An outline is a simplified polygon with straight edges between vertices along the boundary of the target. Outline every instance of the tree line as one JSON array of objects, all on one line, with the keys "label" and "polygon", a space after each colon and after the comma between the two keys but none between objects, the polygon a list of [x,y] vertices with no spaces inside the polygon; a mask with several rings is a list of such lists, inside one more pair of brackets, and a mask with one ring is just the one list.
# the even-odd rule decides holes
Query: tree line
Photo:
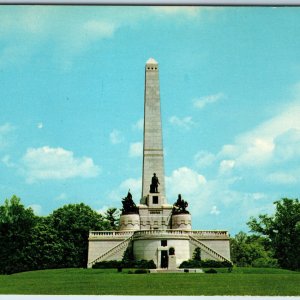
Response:
[{"label": "tree line", "polygon": [[300,204],[298,199],[281,198],[283,199],[274,202],[275,208],[275,214],[271,216],[264,214],[260,215],[256,218],[252,217],[247,224],[250,228],[251,234],[247,234],[243,232],[238,233],[235,237],[231,239],[231,258],[234,264],[238,266],[269,267],[278,267],[293,270],[300,270]]},{"label": "tree line", "polygon": [[48,216],[44,217],[36,216],[31,208],[25,208],[18,197],[14,196],[9,200],[5,200],[4,204],[0,208],[0,274],[8,274],[31,270],[58,268],[83,268],[87,266],[88,246],[88,240],[89,230],[114,230],[118,227],[117,220],[117,208],[109,209],[103,214],[98,213],[83,203],[77,204],[69,204],[55,210]]},{"label": "tree line", "polygon": [[[44,217],[36,216],[31,208],[25,208],[18,197],[14,196],[0,205],[0,274],[10,274],[24,271],[57,268],[85,268],[87,264],[88,248],[88,236],[90,230],[116,230],[118,226],[118,209],[111,208],[101,215],[83,203],[77,204],[69,204],[55,210],[49,215]],[[275,214],[271,216],[263,215],[251,218],[248,223],[251,234],[241,232],[231,239],[231,260],[237,266],[270,267],[279,267],[294,270],[300,270],[300,204],[298,199],[284,198],[275,202]]]}]

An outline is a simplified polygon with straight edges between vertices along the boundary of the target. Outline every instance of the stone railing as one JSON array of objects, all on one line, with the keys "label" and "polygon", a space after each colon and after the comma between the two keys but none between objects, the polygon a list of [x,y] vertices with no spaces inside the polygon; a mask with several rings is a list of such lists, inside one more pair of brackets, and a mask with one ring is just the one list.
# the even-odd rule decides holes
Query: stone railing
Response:
[{"label": "stone railing", "polygon": [[197,238],[228,238],[229,236],[228,232],[226,231],[202,231],[196,230],[198,231],[188,230],[177,230],[168,229],[166,230],[145,230],[135,231],[134,233],[134,237],[151,236],[157,236],[161,235],[168,236],[193,236]]},{"label": "stone railing", "polygon": [[227,231],[217,230],[212,230],[208,231],[202,230],[186,230],[168,229],[166,230],[150,230],[128,231],[90,231],[89,235],[89,239],[125,239],[133,235],[135,238],[146,236],[150,237],[151,236],[186,236],[184,237],[192,236],[196,238],[218,238],[220,239],[225,238],[229,238],[229,235]]},{"label": "stone railing", "polygon": [[90,231],[89,234],[89,239],[125,239],[133,235],[133,231]]},{"label": "stone railing", "polygon": [[193,230],[188,233],[188,234],[193,236],[206,237],[229,237],[229,235],[228,231],[222,230],[211,230],[207,231],[203,230]]}]

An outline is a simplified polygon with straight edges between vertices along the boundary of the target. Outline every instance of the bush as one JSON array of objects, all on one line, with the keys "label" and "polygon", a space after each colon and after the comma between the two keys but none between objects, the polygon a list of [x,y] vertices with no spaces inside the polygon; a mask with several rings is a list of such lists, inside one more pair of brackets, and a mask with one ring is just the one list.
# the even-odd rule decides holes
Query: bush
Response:
[{"label": "bush", "polygon": [[201,261],[195,260],[187,260],[189,261],[184,261],[180,264],[179,268],[187,269],[188,268],[200,268],[201,266]]},{"label": "bush", "polygon": [[146,260],[139,260],[137,261],[133,260],[129,260],[131,261],[122,262],[123,264],[122,266],[126,268],[132,268],[149,269],[156,269],[156,266],[153,260],[148,261]]},{"label": "bush", "polygon": [[136,269],[134,273],[137,274],[143,274],[148,273],[151,271],[144,269],[137,269],[137,271]]},{"label": "bush", "polygon": [[232,267],[232,264],[230,262],[224,261],[207,260],[203,261],[201,261],[201,267],[208,268],[219,268],[228,267]]},{"label": "bush", "polygon": [[118,268],[116,269],[129,268],[148,269],[156,269],[156,266],[153,260],[147,261],[148,260],[131,261],[127,261],[126,263],[122,261],[110,260],[112,261],[103,261],[95,263],[92,267],[92,268],[97,269],[101,269]]},{"label": "bush", "polygon": [[145,269],[156,269],[156,266],[153,260],[148,260],[150,261],[144,260],[139,260],[141,261],[136,261],[135,266],[136,268]]},{"label": "bush", "polygon": [[209,273],[214,274],[218,272],[214,269],[208,269],[210,270],[206,270],[205,273]]},{"label": "bush", "polygon": [[182,262],[179,268],[218,268],[222,268],[226,267],[228,268],[232,267],[232,264],[226,261],[220,261],[210,260],[200,261],[192,259],[187,261]]},{"label": "bush", "polygon": [[117,268],[122,267],[122,262],[120,261],[113,260],[111,261],[101,261],[96,263],[91,267],[94,269],[102,269]]},{"label": "bush", "polygon": [[258,258],[252,262],[252,267],[270,268],[275,268],[279,267],[277,259],[269,258]]}]

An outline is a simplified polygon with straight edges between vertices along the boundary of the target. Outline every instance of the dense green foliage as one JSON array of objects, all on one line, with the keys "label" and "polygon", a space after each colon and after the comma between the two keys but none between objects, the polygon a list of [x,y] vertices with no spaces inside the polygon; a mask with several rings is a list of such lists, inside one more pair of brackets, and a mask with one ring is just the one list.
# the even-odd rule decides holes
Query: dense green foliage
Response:
[{"label": "dense green foliage", "polygon": [[190,268],[217,268],[232,267],[232,264],[226,261],[205,260],[200,260],[190,259],[192,260],[184,261],[180,264],[179,268],[185,268],[183,269]]},{"label": "dense green foliage", "polygon": [[187,295],[237,295],[300,296],[300,273],[281,269],[245,268],[233,268],[232,273],[228,273],[226,268],[225,273],[221,273],[221,269],[217,269],[217,274],[194,273],[168,274],[128,274],[128,268],[119,273],[116,269],[70,269],[48,270],[21,273],[8,276],[0,275],[0,294],[27,294],[84,295],[174,295],[182,296]]},{"label": "dense green foliage", "polygon": [[95,263],[92,267],[94,269],[101,269],[122,268],[131,268],[150,269],[154,269],[157,267],[156,266],[153,260],[148,261],[146,260],[139,260],[135,261],[133,260],[129,262],[128,262],[112,260],[110,261],[103,261]]},{"label": "dense green foliage", "polygon": [[266,238],[269,242],[270,246],[274,252],[274,256],[278,261],[279,267],[295,270],[300,269],[300,204],[298,199],[292,199],[284,198],[279,201],[274,202],[276,209],[275,216],[261,215],[257,218],[251,218],[248,224],[252,231],[257,233]]},{"label": "dense green foliage", "polygon": [[231,239],[230,243],[231,251],[231,259],[234,264],[241,267],[245,266],[264,267],[277,267],[278,265],[277,260],[273,256],[274,254],[268,239],[260,236],[254,235],[248,235],[243,232],[239,232],[235,237]]},{"label": "dense green foliage", "polygon": [[109,261],[103,261],[97,262],[94,264],[93,264],[92,268],[95,269],[113,269],[118,268],[122,266],[122,262],[120,261],[115,260],[111,260]]},{"label": "dense green foliage", "polygon": [[198,247],[196,247],[193,253],[193,255],[192,259],[197,261],[201,261],[201,249]]},{"label": "dense green foliage", "polygon": [[35,216],[31,208],[25,208],[18,197],[14,196],[9,200],[5,200],[4,205],[0,206],[0,274],[8,274],[30,270],[44,269],[49,268],[76,267],[86,267],[87,262],[88,240],[88,236],[89,230],[108,230],[112,229],[109,221],[86,205],[82,203],[78,204],[70,204],[56,210],[47,217],[39,217]]},{"label": "dense green foliage", "polygon": [[21,271],[30,270],[31,268],[30,262],[28,258],[31,254],[30,244],[34,242],[34,239],[32,235],[32,231],[36,226],[38,222],[38,218],[34,214],[31,208],[26,209],[21,203],[19,198],[14,196],[9,200],[5,200],[4,206],[0,206],[0,273],[11,273]]},{"label": "dense green foliage", "polygon": [[105,218],[109,223],[110,229],[113,230],[117,230],[119,226],[119,221],[120,211],[116,208],[108,208],[106,212],[105,213]]}]

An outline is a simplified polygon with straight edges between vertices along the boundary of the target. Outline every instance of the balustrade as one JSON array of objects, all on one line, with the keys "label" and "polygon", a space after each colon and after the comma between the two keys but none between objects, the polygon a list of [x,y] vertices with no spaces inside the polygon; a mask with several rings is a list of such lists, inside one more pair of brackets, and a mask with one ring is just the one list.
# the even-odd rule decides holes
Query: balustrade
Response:
[{"label": "balustrade", "polygon": [[131,232],[133,231],[90,231],[89,235],[92,239],[92,237],[99,238],[124,238],[129,237],[133,235],[136,237],[146,236],[169,235],[173,236],[174,235],[189,235],[197,237],[227,237],[229,236],[227,231],[220,231],[216,230],[216,231],[194,230],[188,231],[190,230],[176,230],[168,229],[166,230],[142,230]]}]

